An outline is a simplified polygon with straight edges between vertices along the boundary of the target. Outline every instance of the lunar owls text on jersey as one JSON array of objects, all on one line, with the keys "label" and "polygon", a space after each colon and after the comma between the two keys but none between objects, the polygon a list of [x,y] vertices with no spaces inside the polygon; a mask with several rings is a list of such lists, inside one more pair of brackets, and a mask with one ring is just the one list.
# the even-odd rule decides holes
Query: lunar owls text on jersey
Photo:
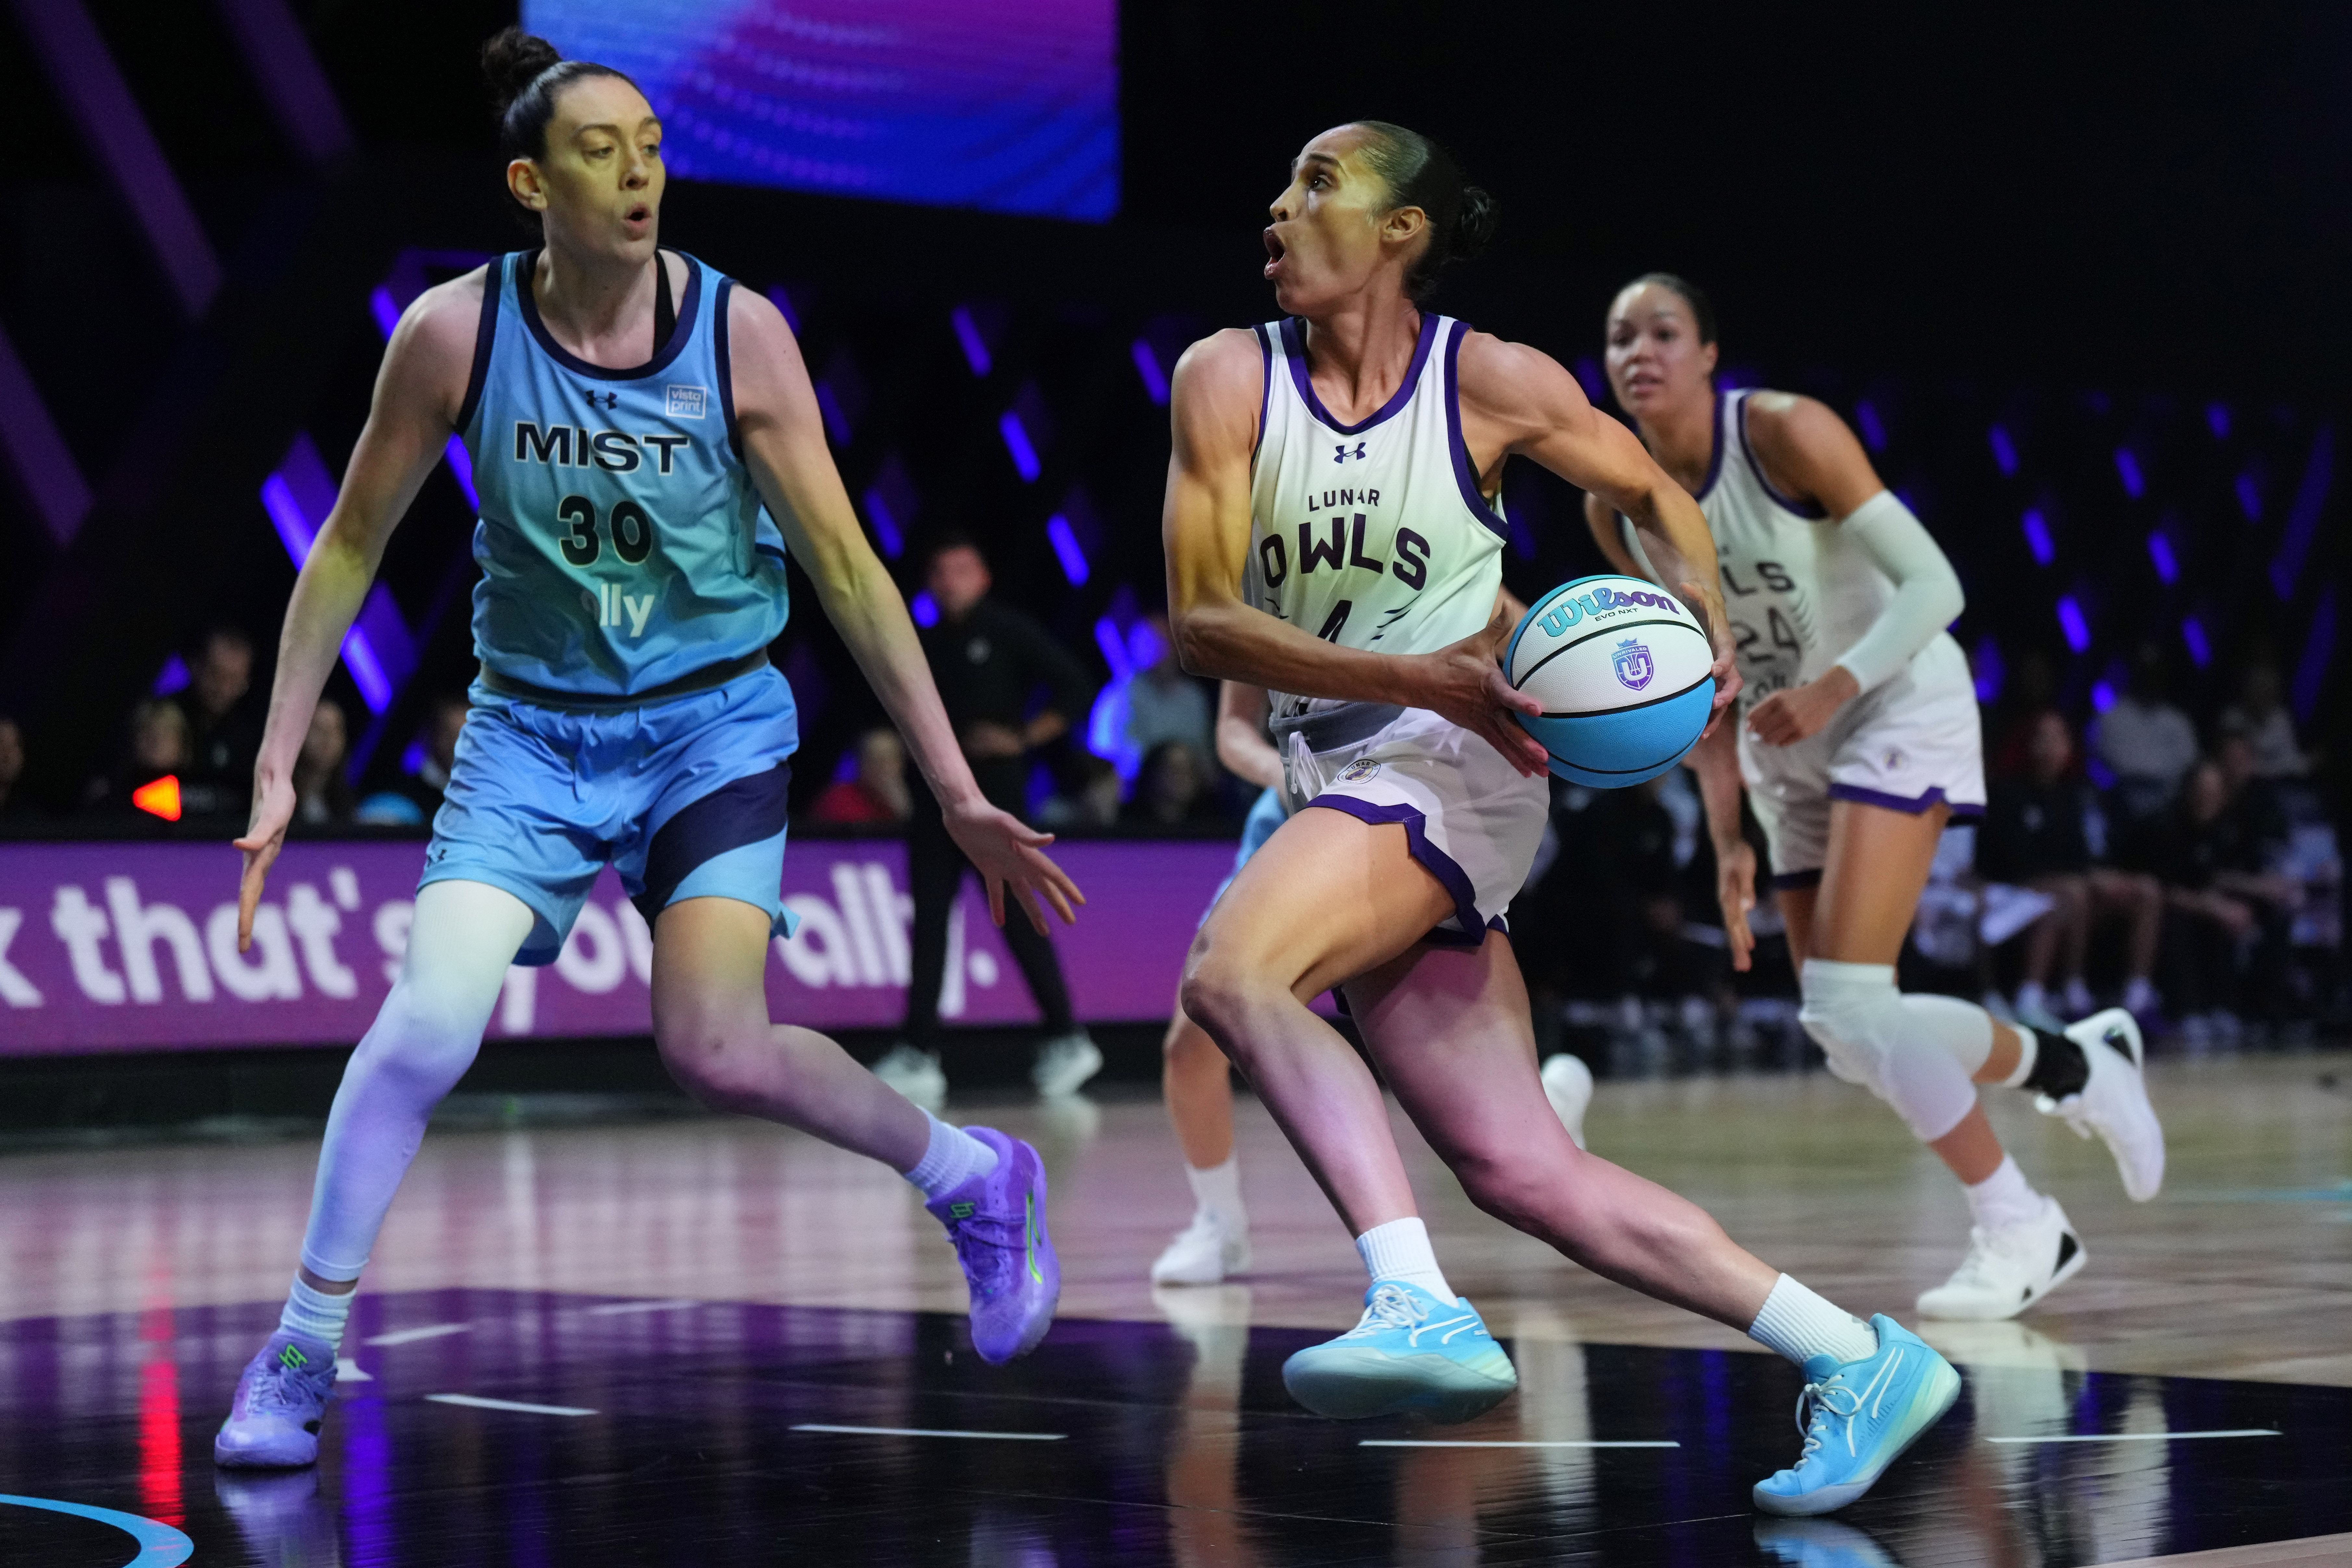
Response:
[{"label": "lunar owls text on jersey", "polygon": [[[1352,426],[1337,422],[1316,395],[1307,369],[1305,323],[1295,319],[1255,327],[1266,370],[1259,443],[1253,460],[1250,553],[1243,584],[1244,602],[1342,647],[1402,654],[1431,652],[1475,633],[1488,623],[1501,582],[1499,551],[1508,530],[1499,504],[1481,495],[1460,428],[1457,365],[1465,323],[1424,312],[1412,362],[1394,395],[1374,414]],[[1338,703],[1273,693],[1274,715],[1282,719]]]}]

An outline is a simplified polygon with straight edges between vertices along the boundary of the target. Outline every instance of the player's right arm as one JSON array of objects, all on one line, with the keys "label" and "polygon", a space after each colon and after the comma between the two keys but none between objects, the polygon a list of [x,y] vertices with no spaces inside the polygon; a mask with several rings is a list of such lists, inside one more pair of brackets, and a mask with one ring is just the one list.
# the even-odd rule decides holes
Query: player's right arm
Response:
[{"label": "player's right arm", "polygon": [[1215,731],[1215,747],[1219,762],[1230,772],[1245,782],[1265,788],[1277,787],[1283,783],[1284,768],[1280,754],[1266,737],[1265,725],[1269,705],[1265,689],[1237,680],[1221,681]]},{"label": "player's right arm", "polygon": [[1431,710],[1484,737],[1525,773],[1544,772],[1543,749],[1510,718],[1511,711],[1539,712],[1539,705],[1507,686],[1495,659],[1510,623],[1504,620],[1449,647],[1423,655],[1391,655],[1339,647],[1248,605],[1239,594],[1252,524],[1250,469],[1264,377],[1262,352],[1251,332],[1231,328],[1193,344],[1179,363],[1171,389],[1172,449],[1163,521],[1171,626],[1183,668],[1196,675],[1244,681],[1301,696],[1390,703]]},{"label": "player's right arm", "polygon": [[1717,725],[1702,737],[1684,760],[1696,777],[1717,863],[1718,900],[1734,967],[1742,973],[1749,968],[1754,940],[1747,917],[1755,905],[1756,857],[1742,830],[1742,785],[1736,752],[1737,739],[1731,725]]},{"label": "player's right arm", "polygon": [[238,925],[240,952],[249,947],[252,924],[268,870],[280,850],[297,803],[290,775],[320,694],[373,583],[387,542],[444,450],[467,388],[488,268],[429,289],[409,307],[394,331],[375,383],[370,411],[331,510],[300,568],[285,618],[264,736],[257,758],[249,829],[236,846],[244,853]]}]

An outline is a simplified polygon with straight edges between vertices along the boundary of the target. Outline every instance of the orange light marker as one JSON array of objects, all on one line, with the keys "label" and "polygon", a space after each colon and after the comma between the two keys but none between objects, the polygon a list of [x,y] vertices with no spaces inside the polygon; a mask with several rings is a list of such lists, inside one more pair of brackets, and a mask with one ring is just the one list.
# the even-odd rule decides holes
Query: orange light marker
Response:
[{"label": "orange light marker", "polygon": [[181,786],[176,775],[166,774],[142,786],[132,793],[131,803],[139,809],[168,821],[178,821],[182,815]]}]

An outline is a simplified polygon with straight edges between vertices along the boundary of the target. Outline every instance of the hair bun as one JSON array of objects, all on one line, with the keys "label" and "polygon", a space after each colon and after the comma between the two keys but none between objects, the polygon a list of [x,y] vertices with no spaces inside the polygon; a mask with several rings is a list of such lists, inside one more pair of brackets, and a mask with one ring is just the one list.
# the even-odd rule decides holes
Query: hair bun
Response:
[{"label": "hair bun", "polygon": [[510,26],[491,37],[483,47],[480,55],[481,67],[496,109],[501,114],[545,70],[562,60],[561,53],[545,39]]},{"label": "hair bun", "polygon": [[1465,185],[1463,189],[1453,237],[1453,254],[1454,258],[1466,259],[1478,256],[1492,243],[1499,226],[1499,203],[1487,191],[1475,185]]}]

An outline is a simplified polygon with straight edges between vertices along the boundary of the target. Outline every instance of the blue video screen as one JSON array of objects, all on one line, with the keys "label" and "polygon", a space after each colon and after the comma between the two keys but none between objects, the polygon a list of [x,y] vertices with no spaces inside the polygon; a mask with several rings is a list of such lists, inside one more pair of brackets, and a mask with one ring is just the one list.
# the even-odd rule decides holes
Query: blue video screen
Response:
[{"label": "blue video screen", "polygon": [[524,0],[522,24],[571,57],[607,65],[634,78],[665,121],[665,160],[675,176],[1094,222],[1112,217],[1119,199],[1116,0]]}]

